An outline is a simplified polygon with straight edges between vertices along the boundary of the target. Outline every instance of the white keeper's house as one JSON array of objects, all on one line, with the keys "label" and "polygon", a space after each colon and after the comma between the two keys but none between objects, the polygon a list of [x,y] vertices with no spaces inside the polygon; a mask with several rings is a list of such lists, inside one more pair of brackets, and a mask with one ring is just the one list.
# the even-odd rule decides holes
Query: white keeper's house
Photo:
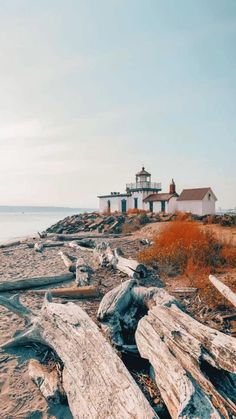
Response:
[{"label": "white keeper's house", "polygon": [[215,205],[217,198],[210,187],[190,189],[184,189],[179,196],[176,190],[176,186],[173,178],[169,187],[169,191],[164,193],[162,191],[161,183],[151,181],[151,174],[146,171],[144,167],[136,175],[134,183],[126,184],[126,192],[122,193],[118,192],[111,192],[110,194],[98,196],[99,200],[99,212],[102,213],[123,212],[124,213],[131,209],[140,209],[153,212],[159,212],[172,213],[176,211],[187,212],[198,215],[215,214]]}]

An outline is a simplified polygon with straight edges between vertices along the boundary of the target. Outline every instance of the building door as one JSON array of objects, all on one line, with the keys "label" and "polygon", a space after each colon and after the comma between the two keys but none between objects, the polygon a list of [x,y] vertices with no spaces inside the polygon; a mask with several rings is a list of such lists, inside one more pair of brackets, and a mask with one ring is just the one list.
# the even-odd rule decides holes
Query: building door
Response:
[{"label": "building door", "polygon": [[107,202],[107,211],[110,215],[111,207],[111,202],[109,199]]},{"label": "building door", "polygon": [[134,198],[134,208],[137,209],[138,209],[138,198]]},{"label": "building door", "polygon": [[153,212],[153,203],[151,200],[149,203],[149,208],[150,212]]},{"label": "building door", "polygon": [[164,212],[165,212],[165,203],[166,205],[165,201],[161,201],[161,211]]},{"label": "building door", "polygon": [[126,213],[127,211],[127,203],[126,199],[122,199],[121,204],[121,209],[122,213]]}]

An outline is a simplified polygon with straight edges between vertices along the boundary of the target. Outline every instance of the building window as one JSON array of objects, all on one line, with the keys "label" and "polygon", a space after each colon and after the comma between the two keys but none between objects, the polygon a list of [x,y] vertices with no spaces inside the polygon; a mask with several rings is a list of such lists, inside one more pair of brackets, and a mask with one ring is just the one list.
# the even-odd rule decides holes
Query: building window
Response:
[{"label": "building window", "polygon": [[138,209],[138,198],[134,198],[134,208],[137,209]]},{"label": "building window", "polygon": [[208,200],[212,199],[211,198],[211,194],[209,192],[208,196]]}]

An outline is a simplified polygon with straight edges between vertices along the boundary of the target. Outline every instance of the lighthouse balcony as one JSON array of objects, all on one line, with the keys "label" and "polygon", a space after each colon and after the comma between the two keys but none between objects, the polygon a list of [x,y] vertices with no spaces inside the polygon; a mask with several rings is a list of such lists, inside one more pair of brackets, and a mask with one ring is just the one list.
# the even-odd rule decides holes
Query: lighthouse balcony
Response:
[{"label": "lighthouse balcony", "polygon": [[126,184],[126,190],[132,191],[147,190],[154,191],[156,192],[161,191],[161,183],[145,181],[140,181],[138,182],[130,183]]}]

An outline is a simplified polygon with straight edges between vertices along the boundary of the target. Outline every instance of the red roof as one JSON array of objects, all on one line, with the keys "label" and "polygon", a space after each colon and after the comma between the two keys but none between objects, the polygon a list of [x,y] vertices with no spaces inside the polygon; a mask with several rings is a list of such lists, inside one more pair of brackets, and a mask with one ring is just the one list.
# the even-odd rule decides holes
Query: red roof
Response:
[{"label": "red roof", "polygon": [[212,191],[210,187],[206,187],[207,188],[183,189],[185,190],[183,190],[177,200],[179,201],[198,200],[203,200],[205,196],[208,192],[211,192],[215,198],[216,200],[216,198]]},{"label": "red roof", "polygon": [[179,195],[177,194],[162,193],[158,193],[156,194],[152,194],[147,197],[142,201],[145,202],[156,202],[165,201],[169,201],[169,199],[173,197],[177,197]]}]

